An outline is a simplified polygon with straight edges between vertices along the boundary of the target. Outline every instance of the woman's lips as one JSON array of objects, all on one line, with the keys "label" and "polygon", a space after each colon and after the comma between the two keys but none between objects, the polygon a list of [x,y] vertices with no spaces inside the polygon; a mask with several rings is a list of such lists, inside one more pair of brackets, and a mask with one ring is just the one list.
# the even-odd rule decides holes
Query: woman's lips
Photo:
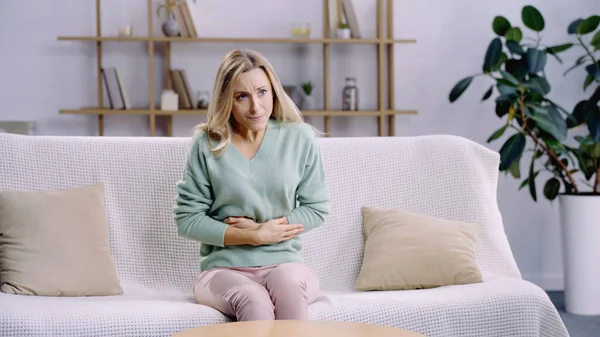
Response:
[{"label": "woman's lips", "polygon": [[256,116],[252,117],[250,116],[246,118],[250,119],[252,121],[258,121],[262,120],[264,116]]}]

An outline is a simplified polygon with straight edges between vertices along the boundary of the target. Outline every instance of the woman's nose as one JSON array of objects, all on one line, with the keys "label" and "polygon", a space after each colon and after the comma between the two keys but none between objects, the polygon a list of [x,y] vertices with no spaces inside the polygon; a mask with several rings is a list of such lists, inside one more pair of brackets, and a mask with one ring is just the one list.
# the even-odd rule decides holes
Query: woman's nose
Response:
[{"label": "woman's nose", "polygon": [[251,103],[251,111],[254,113],[258,111],[259,107],[258,103],[258,99],[257,97],[253,97]]}]

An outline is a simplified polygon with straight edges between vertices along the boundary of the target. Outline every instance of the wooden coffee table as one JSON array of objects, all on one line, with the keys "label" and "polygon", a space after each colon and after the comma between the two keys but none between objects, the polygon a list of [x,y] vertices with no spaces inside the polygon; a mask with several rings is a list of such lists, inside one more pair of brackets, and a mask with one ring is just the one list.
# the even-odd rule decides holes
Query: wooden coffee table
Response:
[{"label": "wooden coffee table", "polygon": [[331,321],[312,321],[274,320],[272,321],[254,321],[236,322],[212,325],[191,329],[174,334],[172,337],[288,337],[395,337],[425,337],[425,335],[401,329],[383,326],[369,324],[349,322]]}]

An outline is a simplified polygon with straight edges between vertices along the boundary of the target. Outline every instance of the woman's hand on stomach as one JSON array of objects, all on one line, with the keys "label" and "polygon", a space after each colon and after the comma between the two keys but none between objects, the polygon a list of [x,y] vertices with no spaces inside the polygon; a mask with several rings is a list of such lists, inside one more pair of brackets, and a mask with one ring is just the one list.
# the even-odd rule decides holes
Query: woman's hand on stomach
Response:
[{"label": "woman's hand on stomach", "polygon": [[287,217],[284,217],[273,219],[261,224],[256,231],[257,237],[259,244],[274,244],[294,238],[298,234],[303,232],[303,226],[300,224],[287,224]]},{"label": "woman's hand on stomach", "polygon": [[229,217],[224,220],[224,223],[228,224],[228,225],[242,229],[253,230],[258,230],[260,226],[261,225],[257,223],[251,219],[246,217],[239,217],[235,216],[237,217]]},{"label": "woman's hand on stomach", "polygon": [[287,224],[287,217],[284,217],[273,219],[263,223],[257,223],[251,219],[244,217],[229,217],[224,220],[225,223],[233,227],[246,230],[252,231],[255,238],[256,245],[274,244],[294,238],[299,233],[303,232],[303,226],[300,224]]}]

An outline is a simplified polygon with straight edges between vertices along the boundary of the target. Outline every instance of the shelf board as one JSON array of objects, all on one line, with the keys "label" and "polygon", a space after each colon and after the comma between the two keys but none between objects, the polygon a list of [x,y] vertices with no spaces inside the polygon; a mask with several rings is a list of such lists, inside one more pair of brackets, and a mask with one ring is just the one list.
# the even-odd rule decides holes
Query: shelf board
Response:
[{"label": "shelf board", "polygon": [[182,109],[175,111],[165,111],[158,109],[153,110],[147,109],[119,109],[97,108],[83,108],[81,109],[61,109],[59,114],[81,114],[104,115],[149,115],[153,114],[158,115],[164,115],[168,116],[175,115],[205,115],[207,112],[207,110],[190,109]]},{"label": "shelf board", "polygon": [[[111,109],[89,108],[85,108],[81,109],[66,109],[60,110],[60,114],[80,114],[103,115],[149,115],[153,114],[159,116],[193,115],[207,115],[207,110],[203,109],[182,109],[175,111],[165,111],[158,109],[153,111],[149,109],[125,109],[119,110]],[[354,116],[376,116],[385,115],[408,114],[417,114],[417,110],[386,110],[382,111],[374,110],[361,110],[355,111],[333,110],[326,111],[322,110],[306,110],[302,111],[302,116],[327,116],[331,117]]]},{"label": "shelf board", "polygon": [[104,36],[100,37],[94,36],[59,36],[57,39],[60,41],[111,41],[120,42],[143,41],[149,41],[148,37],[144,36],[133,36],[129,37],[125,36],[121,37],[122,36]]},{"label": "shelf board", "polygon": [[173,42],[196,43],[279,43],[302,44],[375,44],[382,43],[387,44],[410,43],[416,43],[415,39],[389,39],[365,38],[361,39],[355,38],[348,39],[326,38],[234,38],[221,38],[201,37],[197,38],[179,37],[163,37],[159,36],[150,38],[146,36],[120,37],[119,36],[60,36],[57,40],[64,41],[98,41],[129,42],[138,41]]}]

